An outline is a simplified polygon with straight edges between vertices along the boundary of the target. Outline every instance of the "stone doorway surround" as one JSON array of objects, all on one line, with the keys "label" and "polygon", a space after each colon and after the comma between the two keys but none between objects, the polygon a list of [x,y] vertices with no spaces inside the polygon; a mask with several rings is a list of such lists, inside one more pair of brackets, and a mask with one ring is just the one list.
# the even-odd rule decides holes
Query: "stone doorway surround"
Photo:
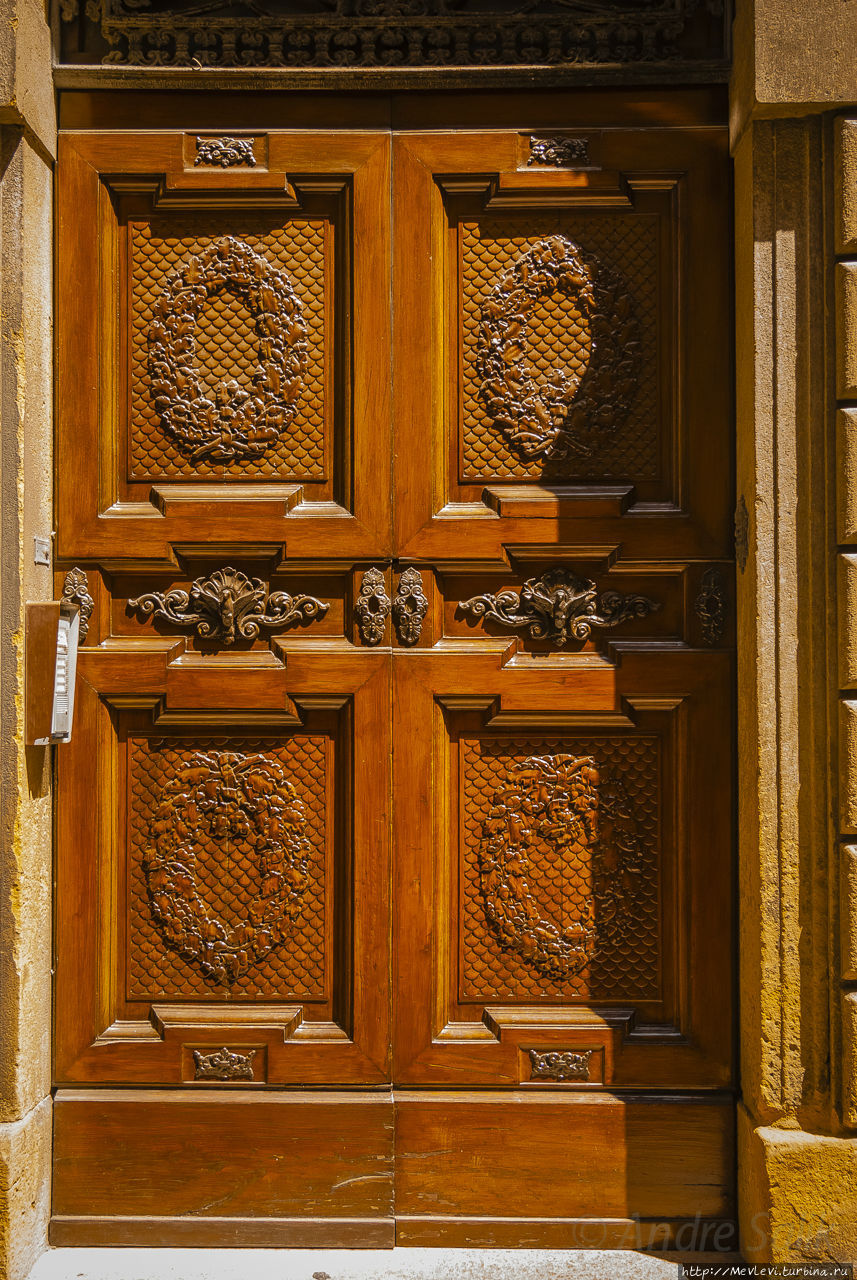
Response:
[{"label": "stone doorway surround", "polygon": [[[857,1260],[857,0],[740,0],[734,31],[731,123],[735,173],[737,428],[738,434],[739,840],[741,1080],[738,1173],[743,1254],[751,1261]],[[23,1280],[46,1245],[50,1177],[51,867],[50,759],[46,750],[23,746],[23,605],[48,597],[52,573],[33,564],[33,536],[50,535],[52,506],[51,436],[52,174],[56,135],[49,6],[44,0],[5,0],[0,30],[0,697],[0,1276]]]}]

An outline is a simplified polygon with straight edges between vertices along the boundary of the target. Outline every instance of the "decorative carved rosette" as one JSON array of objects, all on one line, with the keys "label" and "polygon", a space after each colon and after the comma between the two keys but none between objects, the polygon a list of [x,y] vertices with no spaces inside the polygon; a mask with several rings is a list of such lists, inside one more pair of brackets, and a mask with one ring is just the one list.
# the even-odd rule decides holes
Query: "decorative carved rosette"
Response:
[{"label": "decorative carved rosette", "polygon": [[589,162],[588,139],[581,137],[567,137],[560,135],[530,136],[530,156],[527,162],[529,166],[535,165],[557,167],[586,166]]},{"label": "decorative carved rosette", "polygon": [[[155,302],[147,336],[150,390],[164,432],[192,462],[259,458],[274,445],[296,416],[303,375],[308,362],[307,331],[301,304],[288,277],[242,241],[228,236],[217,239],[169,276],[164,294]],[[226,289],[242,298],[255,321],[258,361],[249,390],[233,379],[221,380],[210,394],[194,364],[196,323],[208,299]]]},{"label": "decorative carved rosette", "polygon": [[539,578],[527,579],[520,592],[508,589],[459,602],[459,607],[473,616],[486,618],[513,629],[526,631],[533,639],[546,640],[558,647],[589,639],[594,628],[607,629],[658,610],[661,604],[641,595],[626,595],[611,590],[598,595],[596,584],[562,568],[553,568]]},{"label": "decorative carved rosette", "polygon": [[244,1054],[229,1050],[225,1047],[210,1053],[194,1050],[193,1055],[195,1066],[194,1080],[215,1080],[222,1081],[254,1079],[253,1062],[257,1050],[253,1049]]},{"label": "decorative carved rosette", "polygon": [[255,167],[256,163],[252,138],[223,137],[210,138],[196,137],[197,154],[194,162],[195,166],[203,165],[226,168],[240,166]]},{"label": "decorative carved rosette", "polygon": [[392,603],[386,591],[385,577],[382,570],[372,567],[363,574],[360,590],[354,608],[361,636],[366,645],[377,645],[383,638],[387,619],[391,613]]},{"label": "decorative carved rosette", "polygon": [[66,573],[63,584],[62,597],[77,605],[79,610],[79,643],[84,644],[88,633],[89,624],[94,608],[94,602],[88,590],[88,578],[84,570],[74,567]]},{"label": "decorative carved rosette", "polygon": [[[516,954],[552,981],[572,978],[589,964],[600,947],[623,932],[639,890],[641,849],[632,807],[621,777],[589,756],[558,755],[525,758],[508,769],[504,785],[496,790],[490,815],[485,819],[479,854],[480,882],[488,925],[502,949]],[[576,921],[561,928],[541,914],[527,880],[532,856],[540,844],[551,845],[566,863],[588,864],[593,888]]]},{"label": "decorative carved rosette", "polygon": [[193,628],[202,639],[222,640],[225,646],[232,646],[238,637],[251,640],[259,636],[261,628],[280,628],[298,620],[303,621],[323,616],[330,606],[308,595],[291,596],[282,591],[268,595],[265,583],[230,567],[213,572],[210,577],[196,579],[188,592],[176,587],[165,593],[151,593],[128,601],[128,607],[146,617],[153,617],[181,627]]},{"label": "decorative carved rosette", "polygon": [[414,644],[419,641],[423,621],[428,611],[428,600],[423,590],[421,574],[415,567],[409,567],[401,574],[392,606],[393,615],[400,641],[404,644]]},{"label": "decorative carved rosette", "polygon": [[[617,275],[567,237],[560,234],[536,243],[502,276],[482,305],[475,366],[481,382],[479,394],[488,413],[509,444],[524,458],[542,458],[557,461],[588,458],[623,425],[631,409],[639,377],[640,346],[637,323],[627,288]],[[585,370],[557,369],[546,375],[535,375],[527,357],[528,319],[538,302],[558,295],[578,312],[589,332],[589,354]]]},{"label": "decorative carved rosette", "polygon": [[[308,883],[307,865],[311,847],[306,835],[306,809],[279,762],[260,754],[244,755],[226,751],[193,752],[163,788],[151,825],[151,840],[143,860],[152,916],[165,943],[196,965],[207,978],[227,986],[287,939],[301,912]],[[254,860],[258,870],[257,891],[247,903],[246,918],[230,925],[213,913],[202,897],[196,867],[201,846],[221,848],[226,867],[230,846]]]}]

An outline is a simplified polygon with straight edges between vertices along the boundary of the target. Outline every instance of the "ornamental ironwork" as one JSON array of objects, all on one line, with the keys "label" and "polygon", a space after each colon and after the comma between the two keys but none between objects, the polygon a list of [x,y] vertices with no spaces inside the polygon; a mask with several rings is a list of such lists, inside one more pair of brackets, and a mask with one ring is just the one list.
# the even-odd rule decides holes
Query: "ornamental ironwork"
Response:
[{"label": "ornamental ironwork", "polygon": [[594,629],[613,628],[632,619],[644,617],[660,608],[660,603],[642,595],[607,591],[599,594],[594,581],[580,577],[568,569],[554,567],[539,578],[529,578],[519,591],[508,589],[476,596],[458,604],[461,609],[475,618],[484,618],[515,630],[525,631],[533,640],[545,640],[557,647],[588,640]]},{"label": "ornamental ironwork", "polygon": [[229,648],[239,639],[252,640],[258,637],[261,629],[278,629],[296,621],[304,621],[323,616],[330,609],[328,604],[308,595],[292,596],[284,592],[268,593],[264,582],[229,566],[194,581],[188,591],[175,587],[165,593],[153,592],[128,601],[128,608],[144,617],[194,630],[201,639],[222,641]]}]

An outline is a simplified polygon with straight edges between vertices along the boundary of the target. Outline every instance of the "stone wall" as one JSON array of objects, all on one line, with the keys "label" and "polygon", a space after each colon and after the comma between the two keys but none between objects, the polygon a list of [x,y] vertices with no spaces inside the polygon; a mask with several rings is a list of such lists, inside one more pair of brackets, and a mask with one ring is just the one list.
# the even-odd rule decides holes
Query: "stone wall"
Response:
[{"label": "stone wall", "polygon": [[51,762],[48,750],[23,747],[23,613],[25,601],[52,597],[51,569],[34,565],[33,535],[51,535],[52,525],[52,169],[55,134],[49,31],[43,2],[5,2],[0,29],[0,871],[0,1275],[20,1280],[45,1245],[50,1189],[51,951]]},{"label": "stone wall", "polygon": [[857,98],[857,6],[850,0],[801,7],[790,0],[758,0],[738,13],[732,111],[736,196],[736,310],[739,533],[746,508],[747,560],[739,579],[739,767],[741,1071],[743,1101],[739,1111],[739,1189],[742,1248],[752,1261],[857,1260],[857,965],[857,477],[857,304],[857,227],[857,149],[853,123],[831,110]]}]

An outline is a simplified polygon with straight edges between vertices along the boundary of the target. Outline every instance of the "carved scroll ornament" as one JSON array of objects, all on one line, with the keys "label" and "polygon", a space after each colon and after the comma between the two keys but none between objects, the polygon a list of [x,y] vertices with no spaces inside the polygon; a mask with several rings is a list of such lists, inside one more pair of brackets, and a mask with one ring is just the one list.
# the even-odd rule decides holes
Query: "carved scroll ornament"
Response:
[{"label": "carved scroll ornament", "polygon": [[385,575],[380,569],[372,567],[363,574],[360,590],[354,608],[361,637],[366,645],[378,645],[383,638],[387,619],[391,613],[392,603],[386,591]]},{"label": "carved scroll ornament", "polygon": [[[502,950],[512,952],[548,978],[558,981],[576,976],[592,960],[600,946],[626,931],[640,883],[640,843],[632,806],[621,777],[589,756],[559,754],[528,757],[508,767],[504,784],[495,791],[491,812],[484,823],[479,854],[480,882],[487,922]],[[577,919],[561,927],[543,916],[527,881],[531,860],[541,842],[551,845],[569,865],[589,862],[593,890],[580,909]]]},{"label": "carved scroll ornament", "polygon": [[[163,431],[189,460],[222,462],[261,457],[280,437],[295,418],[307,360],[307,331],[301,304],[289,278],[247,244],[229,235],[213,242],[170,275],[163,295],[155,302],[147,334],[150,389]],[[226,289],[242,298],[255,322],[258,361],[249,390],[233,379],[221,380],[210,394],[194,364],[196,327],[207,300]]]},{"label": "carved scroll ornament", "polygon": [[531,638],[548,641],[557,647],[590,639],[593,629],[613,628],[634,618],[644,617],[660,608],[660,604],[643,595],[627,595],[613,591],[598,593],[595,583],[563,568],[554,568],[539,578],[527,579],[520,592],[510,589],[461,601],[459,607],[476,618],[486,618],[513,629],[525,631]]},{"label": "carved scroll ornament", "polygon": [[[263,755],[224,751],[192,752],[164,786],[151,825],[150,840],[143,863],[152,915],[163,941],[215,982],[228,985],[288,938],[301,912],[308,883],[307,867],[310,850],[305,807],[279,762]],[[196,862],[202,849],[223,849],[224,876],[228,876],[228,850],[234,844],[256,863],[256,893],[246,902],[246,916],[238,922],[226,923],[203,898]]]},{"label": "carved scroll ornament", "polygon": [[74,567],[66,573],[63,584],[62,597],[77,605],[79,610],[79,643],[84,644],[88,633],[89,624],[94,608],[94,602],[89,592],[87,575],[84,570]]},{"label": "carved scroll ornament", "polygon": [[[618,276],[566,236],[557,235],[536,243],[501,277],[482,305],[475,364],[480,383],[479,394],[488,414],[508,442],[524,459],[585,459],[596,453],[603,440],[619,430],[630,412],[638,384],[640,353],[638,327],[630,296]],[[538,304],[557,295],[577,311],[590,337],[586,367],[555,369],[546,375],[534,374],[528,358],[528,319]]]},{"label": "carved scroll ornament", "polygon": [[194,579],[189,592],[176,587],[164,593],[150,593],[128,601],[128,608],[146,618],[151,617],[180,627],[193,629],[202,639],[221,640],[228,648],[238,639],[252,640],[259,636],[261,628],[280,629],[292,623],[324,616],[330,605],[308,595],[292,596],[284,592],[268,593],[263,581],[226,566],[205,578]]},{"label": "carved scroll ornament", "polygon": [[535,1080],[543,1079],[560,1082],[589,1080],[589,1063],[594,1050],[568,1051],[539,1051],[532,1048],[529,1052],[531,1068],[530,1079]]},{"label": "carved scroll ornament", "polygon": [[423,621],[428,611],[428,600],[423,590],[421,573],[415,568],[409,567],[404,570],[400,577],[392,606],[393,615],[400,641],[404,644],[414,644],[419,640]]},{"label": "carved scroll ornament", "polygon": [[216,1080],[221,1081],[254,1080],[253,1061],[257,1051],[253,1049],[244,1054],[229,1050],[225,1047],[210,1053],[194,1050],[193,1055],[195,1066],[194,1080]]},{"label": "carved scroll ornament", "polygon": [[196,166],[202,165],[226,168],[240,166],[255,167],[256,163],[252,138],[224,137],[209,138],[196,137],[197,154],[194,162]]}]

